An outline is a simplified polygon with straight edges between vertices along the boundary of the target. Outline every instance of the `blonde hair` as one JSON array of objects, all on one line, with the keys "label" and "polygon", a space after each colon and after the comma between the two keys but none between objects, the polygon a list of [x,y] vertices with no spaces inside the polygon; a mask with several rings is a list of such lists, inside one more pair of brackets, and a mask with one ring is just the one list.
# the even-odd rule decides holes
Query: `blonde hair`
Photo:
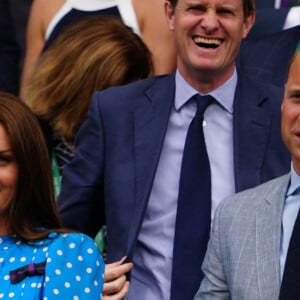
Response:
[{"label": "blonde hair", "polygon": [[40,58],[24,90],[24,100],[27,104],[38,117],[49,122],[54,132],[72,142],[77,131],[85,119],[92,95],[95,91],[100,90],[116,85],[123,85],[149,76],[152,71],[151,54],[139,36],[134,33],[131,28],[125,26],[121,21],[114,17],[101,16],[87,18],[77,23],[64,31]]}]

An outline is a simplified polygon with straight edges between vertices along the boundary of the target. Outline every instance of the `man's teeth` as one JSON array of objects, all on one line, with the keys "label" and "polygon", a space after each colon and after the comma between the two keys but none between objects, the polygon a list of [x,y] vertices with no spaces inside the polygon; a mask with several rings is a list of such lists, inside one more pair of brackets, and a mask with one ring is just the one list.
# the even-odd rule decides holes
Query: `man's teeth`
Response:
[{"label": "man's teeth", "polygon": [[222,41],[218,39],[212,39],[200,37],[195,37],[194,40],[195,43],[201,45],[211,47],[219,47],[217,46],[221,45]]}]

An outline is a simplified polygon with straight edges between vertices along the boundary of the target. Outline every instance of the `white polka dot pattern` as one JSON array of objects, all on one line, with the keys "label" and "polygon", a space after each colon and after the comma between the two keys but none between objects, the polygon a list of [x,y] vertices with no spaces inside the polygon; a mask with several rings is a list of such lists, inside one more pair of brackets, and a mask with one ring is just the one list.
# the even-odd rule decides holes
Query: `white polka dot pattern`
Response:
[{"label": "white polka dot pattern", "polygon": [[[0,237],[0,299],[29,299],[49,300],[62,299],[86,300],[95,299],[101,299],[104,273],[104,263],[93,240],[85,235],[76,233],[64,234],[59,234],[51,233],[49,239],[36,243],[25,243],[19,240],[15,237],[9,236]],[[45,275],[40,275],[28,276],[16,284],[11,284],[10,279],[9,272],[32,263],[37,263],[46,262]]]}]

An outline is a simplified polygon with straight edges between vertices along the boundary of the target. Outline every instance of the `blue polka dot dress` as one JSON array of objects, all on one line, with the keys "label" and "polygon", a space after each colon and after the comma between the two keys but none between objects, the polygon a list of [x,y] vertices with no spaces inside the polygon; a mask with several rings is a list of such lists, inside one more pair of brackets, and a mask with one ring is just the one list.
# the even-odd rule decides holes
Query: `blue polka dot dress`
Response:
[{"label": "blue polka dot dress", "polygon": [[77,233],[59,234],[53,232],[49,234],[48,238],[41,241],[30,243],[24,242],[14,236],[0,236],[0,299],[52,300],[57,299],[70,300],[95,299],[101,299],[104,273],[104,263],[100,254],[93,240],[86,235]]}]

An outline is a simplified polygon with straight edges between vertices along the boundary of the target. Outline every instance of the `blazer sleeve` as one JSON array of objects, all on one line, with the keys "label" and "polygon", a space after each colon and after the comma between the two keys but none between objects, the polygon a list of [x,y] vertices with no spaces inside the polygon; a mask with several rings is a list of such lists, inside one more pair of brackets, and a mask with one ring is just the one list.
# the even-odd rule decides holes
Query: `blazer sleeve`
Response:
[{"label": "blazer sleeve", "polygon": [[76,154],[70,163],[66,165],[63,171],[61,192],[58,198],[58,206],[60,215],[62,219],[63,225],[69,228],[75,229],[94,237],[100,228],[104,223],[103,177],[104,161],[103,163],[104,151],[104,140],[100,109],[97,94],[95,94],[92,100],[87,119],[80,129],[76,138]]},{"label": "blazer sleeve", "polygon": [[205,276],[195,297],[194,300],[207,300],[211,299],[216,300],[220,300],[231,299],[228,286],[226,281],[224,268],[222,256],[221,243],[221,235],[226,233],[222,232],[222,225],[221,221],[222,209],[222,203],[217,209],[215,215],[212,227],[211,234],[205,258],[202,266],[202,270]]}]

